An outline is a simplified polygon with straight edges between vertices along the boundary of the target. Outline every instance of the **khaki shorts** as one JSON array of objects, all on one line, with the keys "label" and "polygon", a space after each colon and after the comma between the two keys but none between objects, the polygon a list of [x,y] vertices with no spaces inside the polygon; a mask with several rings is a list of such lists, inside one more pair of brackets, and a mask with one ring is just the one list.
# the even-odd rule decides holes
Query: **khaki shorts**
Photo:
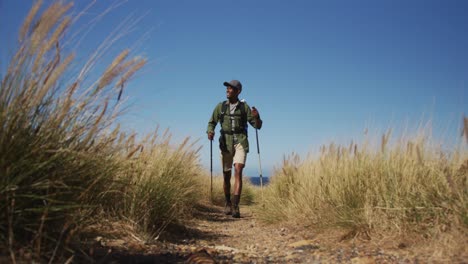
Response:
[{"label": "khaki shorts", "polygon": [[246,158],[247,154],[245,152],[241,144],[240,143],[234,145],[234,154],[233,154],[229,152],[220,152],[221,159],[223,170],[224,171],[231,171],[232,169],[233,164],[244,164],[245,166]]}]

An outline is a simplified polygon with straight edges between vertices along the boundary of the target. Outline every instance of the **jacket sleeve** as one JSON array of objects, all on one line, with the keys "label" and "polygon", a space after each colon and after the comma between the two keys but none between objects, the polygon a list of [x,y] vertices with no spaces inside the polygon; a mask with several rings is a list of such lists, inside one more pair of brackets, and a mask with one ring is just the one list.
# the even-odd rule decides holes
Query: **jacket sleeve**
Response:
[{"label": "jacket sleeve", "polygon": [[219,103],[214,109],[212,114],[208,122],[208,125],[206,133],[214,132],[216,126],[219,121],[220,105]]},{"label": "jacket sleeve", "polygon": [[253,116],[249,105],[245,104],[247,117],[247,121],[255,128],[257,129],[261,129],[263,121],[261,120],[260,115],[256,118]]}]

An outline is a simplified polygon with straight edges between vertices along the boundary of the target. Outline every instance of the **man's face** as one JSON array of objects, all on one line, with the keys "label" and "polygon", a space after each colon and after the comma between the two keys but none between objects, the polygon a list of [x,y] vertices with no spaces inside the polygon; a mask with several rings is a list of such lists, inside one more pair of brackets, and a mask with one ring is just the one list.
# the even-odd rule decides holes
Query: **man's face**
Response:
[{"label": "man's face", "polygon": [[227,86],[226,89],[226,93],[227,99],[233,99],[237,98],[240,93],[241,92],[237,89],[230,86]]}]

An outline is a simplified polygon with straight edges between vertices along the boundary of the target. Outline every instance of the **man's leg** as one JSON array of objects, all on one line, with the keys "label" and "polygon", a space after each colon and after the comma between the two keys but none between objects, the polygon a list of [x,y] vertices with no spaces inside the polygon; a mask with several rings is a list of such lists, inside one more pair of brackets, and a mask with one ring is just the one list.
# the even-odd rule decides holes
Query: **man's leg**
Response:
[{"label": "man's leg", "polygon": [[240,218],[240,213],[239,206],[240,198],[242,190],[242,174],[244,166],[244,164],[236,163],[235,165],[234,163],[235,173],[234,196],[233,203],[233,217],[238,218]]},{"label": "man's leg", "polygon": [[223,171],[223,179],[224,177],[223,187],[226,203],[225,210],[225,214],[230,215],[228,214],[232,214],[232,210],[231,208],[232,206],[230,194],[231,192],[231,182],[230,184],[231,176],[231,170],[227,171]]},{"label": "man's leg", "polygon": [[234,200],[236,196],[240,197],[242,190],[242,176],[244,165],[245,164],[241,164],[235,163],[237,164],[234,164],[235,171],[235,175],[234,192]]},{"label": "man's leg", "polygon": [[240,144],[235,145],[236,151],[235,155],[233,159],[235,172],[234,173],[235,181],[234,186],[233,209],[233,217],[238,218],[240,217],[239,204],[242,191],[242,179],[243,169],[245,165],[246,158],[246,154],[244,150]]},{"label": "man's leg", "polygon": [[231,174],[233,162],[233,156],[231,153],[227,152],[221,152],[221,157],[223,172],[223,188],[226,202],[224,211],[226,215],[228,215],[232,214],[232,210],[231,193],[231,184],[230,182],[231,178]]}]

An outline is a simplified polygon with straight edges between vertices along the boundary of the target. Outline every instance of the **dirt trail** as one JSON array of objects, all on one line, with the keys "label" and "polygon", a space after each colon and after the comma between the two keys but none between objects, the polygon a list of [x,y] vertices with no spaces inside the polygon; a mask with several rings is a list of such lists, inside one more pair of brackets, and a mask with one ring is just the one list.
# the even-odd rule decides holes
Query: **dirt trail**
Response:
[{"label": "dirt trail", "polygon": [[241,218],[237,219],[224,215],[221,207],[208,205],[198,207],[193,220],[189,222],[188,227],[177,229],[177,232],[161,237],[153,243],[143,243],[137,237],[116,241],[101,241],[100,246],[94,248],[92,254],[94,259],[101,263],[426,263],[427,259],[411,255],[404,244],[400,243],[397,247],[391,246],[384,249],[369,242],[359,234],[332,233],[318,234],[299,226],[271,225],[262,224],[256,218],[251,207],[247,206],[241,206]]}]

